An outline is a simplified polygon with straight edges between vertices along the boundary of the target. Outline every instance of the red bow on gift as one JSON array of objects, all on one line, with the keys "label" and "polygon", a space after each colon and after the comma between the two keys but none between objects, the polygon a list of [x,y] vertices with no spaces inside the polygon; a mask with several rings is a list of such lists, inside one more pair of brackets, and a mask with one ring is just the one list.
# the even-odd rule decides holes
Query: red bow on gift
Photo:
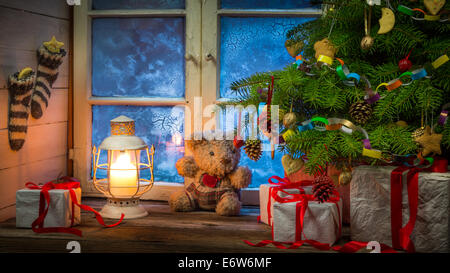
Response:
[{"label": "red bow on gift", "polygon": [[51,232],[68,233],[73,234],[82,237],[82,233],[79,229],[72,228],[74,221],[74,213],[72,213],[71,221],[71,228],[59,227],[50,227],[44,228],[43,226],[44,220],[48,212],[49,207],[50,203],[50,197],[49,190],[58,189],[69,190],[72,202],[72,212],[74,211],[74,204],[81,208],[80,209],[89,211],[93,212],[96,216],[97,221],[102,225],[106,227],[112,227],[116,226],[121,223],[124,217],[124,214],[122,214],[120,219],[117,223],[110,225],[106,225],[102,217],[99,213],[89,206],[78,203],[77,196],[73,189],[80,188],[80,183],[77,179],[70,177],[63,177],[59,180],[64,181],[60,183],[55,183],[51,181],[43,185],[37,185],[31,182],[28,182],[24,185],[29,189],[33,189],[40,190],[39,215],[37,219],[32,223],[32,230],[37,233],[53,233]]}]

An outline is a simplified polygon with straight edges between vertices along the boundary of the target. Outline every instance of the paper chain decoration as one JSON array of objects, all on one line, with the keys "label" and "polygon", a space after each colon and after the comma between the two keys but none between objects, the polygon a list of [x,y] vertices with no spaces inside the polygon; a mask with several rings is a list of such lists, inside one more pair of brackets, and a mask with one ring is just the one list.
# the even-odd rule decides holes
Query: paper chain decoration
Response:
[{"label": "paper chain decoration", "polygon": [[[434,15],[428,15],[427,13],[420,9],[416,8],[412,9],[403,5],[399,5],[397,8],[398,11],[410,16],[411,16],[412,19],[419,21],[424,21],[422,20],[429,21],[434,21],[445,22],[449,20],[448,15],[448,11],[446,10],[441,11],[440,14]],[[415,17],[414,14],[415,12],[419,12],[423,14],[424,16],[423,18]],[[445,18],[441,18],[441,15],[447,16]]]},{"label": "paper chain decoration", "polygon": [[[338,65],[336,69],[332,68],[333,60],[332,58],[324,55],[320,55],[317,62],[324,65],[330,69],[335,70],[338,75],[345,85],[350,86],[358,85],[361,79],[365,82],[367,95],[365,96],[365,100],[368,104],[372,104],[382,98],[378,93],[378,89],[384,85],[389,92],[403,86],[410,85],[414,80],[418,80],[425,77],[430,78],[424,66],[420,68],[402,73],[399,77],[388,82],[379,84],[374,92],[371,87],[371,84],[367,78],[354,72],[350,72],[347,66],[342,59],[336,58],[340,65]],[[296,61],[292,64],[302,70],[309,76],[314,76],[316,75],[309,72],[313,65],[305,63],[301,53],[296,57]],[[448,55],[444,54],[431,63],[431,65],[435,70],[450,60]],[[410,77],[410,81],[405,83],[401,80],[406,77]]]},{"label": "paper chain decoration", "polygon": [[[370,143],[369,137],[365,129],[359,126],[354,125],[351,121],[339,118],[331,118],[315,117],[302,123],[297,129],[300,132],[315,129],[313,130],[324,131],[338,130],[351,135],[355,130],[360,132],[366,137],[362,140],[363,146],[364,144],[362,155],[365,156],[381,160],[387,163],[399,162],[409,166],[418,166],[423,164],[425,160],[428,161],[428,167],[432,165],[434,160],[432,157],[423,158],[419,153],[413,164],[409,164],[408,161],[411,157],[417,156],[413,154],[402,155],[394,154],[390,152],[373,149]],[[282,136],[286,140],[296,132],[289,128]],[[325,124],[325,126],[313,125],[316,121]]]}]

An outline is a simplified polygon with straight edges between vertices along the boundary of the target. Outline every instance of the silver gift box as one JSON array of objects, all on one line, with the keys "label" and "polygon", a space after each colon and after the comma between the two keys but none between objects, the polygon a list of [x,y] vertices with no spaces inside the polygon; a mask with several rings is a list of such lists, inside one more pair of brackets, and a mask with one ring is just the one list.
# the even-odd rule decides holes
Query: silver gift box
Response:
[{"label": "silver gift box", "polygon": [[[302,235],[302,240],[315,240],[321,243],[325,243],[331,246],[339,239],[339,226],[342,225],[342,200],[340,200],[336,203],[327,203],[329,202],[320,203],[317,201],[309,201],[304,217],[303,228],[303,232],[306,238]],[[282,203],[275,202],[273,206],[273,240],[279,242],[284,242],[291,243],[296,241],[296,227],[298,224],[298,217],[296,209],[296,202]]]},{"label": "silver gift box", "polygon": [[[71,225],[72,213],[74,216],[74,225],[79,224],[81,220],[80,208],[74,204],[74,211],[72,211],[72,202],[69,190],[55,189],[49,190],[50,202],[48,212],[44,220],[43,227],[70,227]],[[36,220],[39,214],[40,190],[23,189],[16,191],[16,227],[21,228],[31,228],[32,223]],[[81,189],[79,188],[74,189],[77,196],[78,203],[81,204]]]},{"label": "silver gift box", "polygon": [[[353,169],[350,194],[351,239],[358,241],[377,241],[392,246],[390,198],[390,184],[391,172],[397,167],[393,166],[360,166]],[[417,218],[411,238],[417,252],[450,252],[450,204],[449,200],[450,194],[450,172],[442,173],[420,172],[418,177],[419,187],[419,201]],[[402,210],[402,228],[409,220],[409,210],[406,178],[407,170],[403,173]]]}]

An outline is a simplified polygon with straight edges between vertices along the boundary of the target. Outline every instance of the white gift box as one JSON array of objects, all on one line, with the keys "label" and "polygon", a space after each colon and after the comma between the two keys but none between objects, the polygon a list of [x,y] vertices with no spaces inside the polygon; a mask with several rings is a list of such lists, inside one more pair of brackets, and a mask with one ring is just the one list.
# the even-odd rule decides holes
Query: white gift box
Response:
[{"label": "white gift box", "polygon": [[[303,232],[301,236],[301,240],[313,240],[331,245],[332,245],[339,239],[342,222],[342,200],[340,200],[336,203],[330,202],[319,203],[318,201],[309,201],[308,206],[305,212],[303,223]],[[296,241],[296,228],[300,223],[297,208],[297,202],[280,203],[276,202],[273,206],[273,241],[289,243],[292,243]]]},{"label": "white gift box", "polygon": [[[357,241],[377,241],[392,246],[390,197],[391,191],[391,172],[397,167],[393,166],[360,166],[353,169],[350,194],[351,234],[351,239]],[[440,173],[420,172],[418,178],[419,190],[417,219],[411,235],[411,239],[417,252],[450,252],[450,231],[449,227],[450,221],[450,172]],[[409,220],[409,210],[406,177],[407,171],[403,172],[402,213],[403,227]]]},{"label": "white gift box", "polygon": [[[271,188],[279,187],[277,185],[269,184],[261,184],[259,193],[260,207],[260,219],[259,217],[260,222],[271,225],[274,219],[270,219],[270,224],[269,221],[269,213],[268,209],[270,209],[271,214],[273,215],[273,205],[275,201],[270,195],[271,193]],[[300,193],[300,189],[296,188],[290,188],[282,190],[292,194],[296,194]],[[304,186],[300,188],[302,188],[306,194],[312,194],[312,186]],[[278,195],[281,197],[285,197],[286,195],[285,193],[278,191]],[[270,208],[268,208],[269,201],[270,199]]]},{"label": "white gift box", "polygon": [[[48,190],[50,197],[50,203],[47,215],[44,220],[43,227],[71,227],[72,214],[74,217],[73,225],[78,225],[81,221],[80,207],[74,205],[74,211],[72,211],[72,201],[69,190],[56,189]],[[40,190],[32,189],[21,189],[16,192],[16,227],[21,228],[31,228],[32,223],[39,217],[40,195]],[[77,197],[78,204],[81,204],[81,188],[75,188],[74,191]]]}]

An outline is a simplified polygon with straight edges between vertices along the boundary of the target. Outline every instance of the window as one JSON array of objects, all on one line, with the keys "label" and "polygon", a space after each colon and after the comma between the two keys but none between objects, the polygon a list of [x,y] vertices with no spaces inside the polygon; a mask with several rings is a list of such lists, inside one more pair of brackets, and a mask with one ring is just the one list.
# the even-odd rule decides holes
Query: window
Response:
[{"label": "window", "polygon": [[[193,132],[193,123],[184,121],[193,120],[193,111],[173,110],[174,106],[183,105],[193,109],[194,97],[201,97],[203,106],[231,98],[233,94],[228,89],[231,82],[256,72],[282,68],[293,60],[284,49],[285,34],[288,29],[320,15],[321,11],[307,1],[209,0],[205,1],[187,0],[132,0],[93,0],[84,2],[74,8],[74,110],[74,149],[73,154],[75,175],[81,179],[84,191],[88,194],[97,193],[90,182],[91,176],[91,149],[109,135],[109,120],[121,114],[126,115],[136,120],[136,134],[144,139],[147,143],[155,145],[155,187],[143,198],[166,200],[171,191],[183,187],[183,178],[177,175],[174,165],[177,159],[184,155],[184,142],[180,140],[186,130]],[[241,164],[249,165],[253,170],[254,179],[251,186],[255,188],[267,181],[268,175],[283,175],[280,159],[271,160],[268,152],[255,164],[243,153]]]}]

